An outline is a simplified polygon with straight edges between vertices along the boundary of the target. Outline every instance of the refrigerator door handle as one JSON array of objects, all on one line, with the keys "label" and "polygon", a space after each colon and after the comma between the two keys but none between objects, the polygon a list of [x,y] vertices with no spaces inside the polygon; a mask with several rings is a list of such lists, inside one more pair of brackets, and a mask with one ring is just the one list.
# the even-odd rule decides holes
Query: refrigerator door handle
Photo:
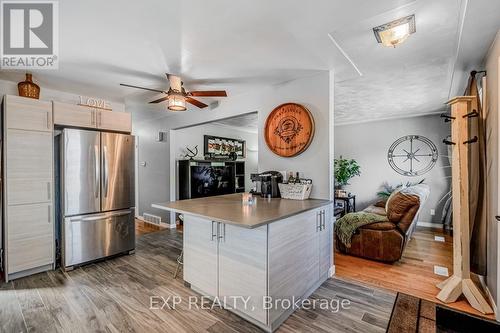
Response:
[{"label": "refrigerator door handle", "polygon": [[109,169],[108,168],[107,147],[106,146],[103,146],[103,175],[104,187],[104,191],[103,196],[106,197],[107,197],[108,191],[108,187],[109,183],[108,174]]},{"label": "refrigerator door handle", "polygon": [[85,222],[92,221],[103,220],[115,217],[125,216],[131,214],[132,212],[131,210],[127,210],[125,211],[113,212],[102,214],[92,216],[84,217],[73,219],[71,219],[71,222],[77,221],[79,220]]},{"label": "refrigerator door handle", "polygon": [[99,177],[100,173],[99,158],[99,148],[98,146],[94,146],[94,160],[95,158],[94,165],[95,169],[94,176],[94,190],[95,198],[98,198],[99,196]]}]

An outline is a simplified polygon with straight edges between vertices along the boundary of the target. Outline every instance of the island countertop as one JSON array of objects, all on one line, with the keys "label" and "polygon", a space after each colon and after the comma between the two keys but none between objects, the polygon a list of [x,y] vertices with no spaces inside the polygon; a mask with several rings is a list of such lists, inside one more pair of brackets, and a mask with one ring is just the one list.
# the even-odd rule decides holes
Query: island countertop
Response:
[{"label": "island countertop", "polygon": [[280,220],[306,211],[315,209],[333,203],[328,200],[313,199],[303,200],[293,200],[277,198],[268,199],[257,196],[256,204],[250,205],[242,204],[242,193],[225,195],[176,201],[172,202],[153,204],[152,207],[159,209],[194,215],[216,221],[235,225],[246,228],[254,228]]}]

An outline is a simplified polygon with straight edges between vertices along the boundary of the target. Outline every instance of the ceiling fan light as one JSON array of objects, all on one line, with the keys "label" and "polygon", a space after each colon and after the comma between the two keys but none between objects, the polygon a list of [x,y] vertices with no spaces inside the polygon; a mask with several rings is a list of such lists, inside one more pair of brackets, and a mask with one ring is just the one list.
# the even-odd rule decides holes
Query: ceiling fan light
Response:
[{"label": "ceiling fan light", "polygon": [[408,37],[416,31],[415,24],[415,15],[410,15],[382,25],[373,28],[374,33],[377,41],[385,46],[390,47],[394,47],[399,44],[403,43]]},{"label": "ceiling fan light", "polygon": [[184,96],[180,95],[170,95],[168,99],[168,109],[172,111],[185,111],[187,110],[186,105],[186,100]]}]

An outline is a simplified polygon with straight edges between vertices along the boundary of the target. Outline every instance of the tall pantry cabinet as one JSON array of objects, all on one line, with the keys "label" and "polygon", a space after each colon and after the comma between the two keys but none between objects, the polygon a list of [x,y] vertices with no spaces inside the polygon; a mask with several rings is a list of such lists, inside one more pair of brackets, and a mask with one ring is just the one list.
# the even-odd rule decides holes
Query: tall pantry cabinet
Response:
[{"label": "tall pantry cabinet", "polygon": [[6,281],[11,279],[43,271],[53,269],[54,261],[54,168],[53,125],[52,102],[38,100],[15,96],[5,96],[2,104],[3,118],[2,168],[4,220],[2,234],[3,238],[4,260],[3,265]]}]

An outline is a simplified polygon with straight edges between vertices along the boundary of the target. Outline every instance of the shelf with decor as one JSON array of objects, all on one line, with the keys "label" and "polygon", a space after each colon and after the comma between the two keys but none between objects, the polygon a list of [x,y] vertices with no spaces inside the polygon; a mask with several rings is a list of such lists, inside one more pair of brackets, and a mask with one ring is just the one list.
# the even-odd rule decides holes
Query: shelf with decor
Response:
[{"label": "shelf with decor", "polygon": [[202,160],[180,160],[177,162],[178,174],[178,186],[179,200],[189,199],[236,193],[240,193],[245,191],[245,161],[239,161]]}]

